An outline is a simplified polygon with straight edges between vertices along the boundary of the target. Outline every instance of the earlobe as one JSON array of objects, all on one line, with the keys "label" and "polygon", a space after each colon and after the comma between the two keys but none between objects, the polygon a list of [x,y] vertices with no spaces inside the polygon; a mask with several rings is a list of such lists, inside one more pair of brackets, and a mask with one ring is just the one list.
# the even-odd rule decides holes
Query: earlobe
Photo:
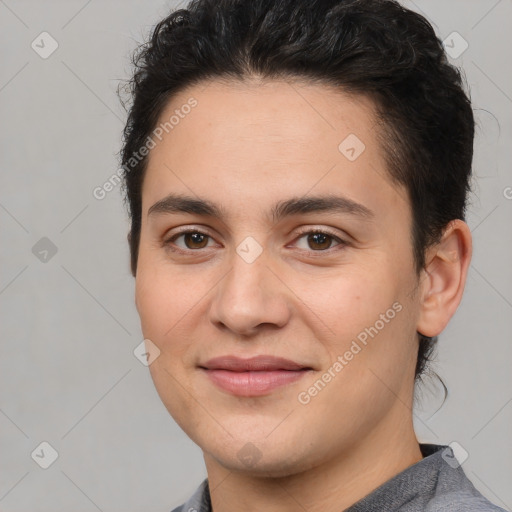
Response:
[{"label": "earlobe", "polygon": [[422,276],[420,314],[417,326],[417,331],[425,336],[431,337],[439,335],[444,329],[455,312],[461,300],[465,284],[472,253],[472,242],[471,233],[467,224],[459,219],[450,222],[446,227],[441,240],[438,244],[427,251],[427,264]]}]

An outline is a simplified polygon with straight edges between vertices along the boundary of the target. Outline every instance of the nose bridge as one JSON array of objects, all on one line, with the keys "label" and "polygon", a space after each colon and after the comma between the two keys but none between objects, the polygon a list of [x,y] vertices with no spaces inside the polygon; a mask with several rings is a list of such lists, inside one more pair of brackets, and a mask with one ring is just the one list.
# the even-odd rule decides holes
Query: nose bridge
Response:
[{"label": "nose bridge", "polygon": [[217,324],[222,324],[231,330],[240,333],[249,333],[261,324],[273,324],[281,327],[288,319],[288,309],[282,286],[269,268],[271,262],[268,253],[254,240],[249,237],[237,246],[230,259],[230,270],[221,281],[214,295],[211,311],[211,321]]}]

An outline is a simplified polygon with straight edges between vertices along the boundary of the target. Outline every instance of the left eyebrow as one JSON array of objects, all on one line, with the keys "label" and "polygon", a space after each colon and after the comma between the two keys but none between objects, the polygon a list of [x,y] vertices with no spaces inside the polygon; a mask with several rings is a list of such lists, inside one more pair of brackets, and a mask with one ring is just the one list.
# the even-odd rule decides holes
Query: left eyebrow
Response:
[{"label": "left eyebrow", "polygon": [[293,198],[276,204],[272,210],[272,216],[275,223],[285,217],[297,214],[305,214],[319,212],[325,212],[346,214],[368,220],[373,220],[375,216],[374,212],[369,209],[365,206],[344,196],[339,196],[330,195],[326,196],[318,196],[297,198]]}]

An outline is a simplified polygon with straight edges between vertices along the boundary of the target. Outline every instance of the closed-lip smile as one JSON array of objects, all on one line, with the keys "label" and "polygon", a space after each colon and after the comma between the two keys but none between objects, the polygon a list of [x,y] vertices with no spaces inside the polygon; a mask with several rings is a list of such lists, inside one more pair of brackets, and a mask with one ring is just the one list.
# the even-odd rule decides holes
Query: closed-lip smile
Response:
[{"label": "closed-lip smile", "polygon": [[259,396],[268,394],[277,387],[283,386],[299,380],[307,373],[313,369],[309,366],[288,359],[267,355],[260,355],[245,359],[230,355],[226,355],[211,359],[199,365],[199,367],[217,387],[231,394],[242,396]]}]

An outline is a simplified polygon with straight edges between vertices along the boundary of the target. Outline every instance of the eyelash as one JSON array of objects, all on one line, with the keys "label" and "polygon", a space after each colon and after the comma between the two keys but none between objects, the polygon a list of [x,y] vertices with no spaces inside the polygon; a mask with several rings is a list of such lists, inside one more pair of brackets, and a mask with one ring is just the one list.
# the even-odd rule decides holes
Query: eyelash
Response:
[{"label": "eyelash", "polygon": [[[297,233],[296,241],[302,238],[306,235],[315,234],[321,234],[329,236],[338,244],[325,250],[299,249],[302,251],[307,251],[316,255],[328,253],[340,246],[342,247],[349,245],[349,244],[338,236],[323,227],[322,229],[306,229]],[[196,252],[201,252],[202,249],[206,249],[208,247],[197,249],[184,249],[177,247],[173,244],[179,237],[188,234],[199,234],[214,239],[211,236],[197,229],[191,229],[189,228],[174,234],[164,241],[164,245],[174,252],[182,254],[190,254]]]}]

